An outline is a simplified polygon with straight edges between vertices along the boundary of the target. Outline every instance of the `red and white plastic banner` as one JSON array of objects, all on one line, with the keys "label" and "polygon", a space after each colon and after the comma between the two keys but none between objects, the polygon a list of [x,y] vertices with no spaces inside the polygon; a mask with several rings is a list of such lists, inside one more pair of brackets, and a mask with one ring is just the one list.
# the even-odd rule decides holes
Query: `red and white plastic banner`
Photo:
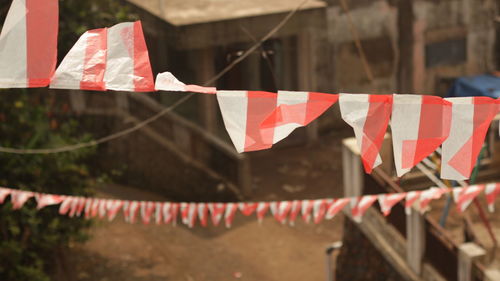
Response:
[{"label": "red and white plastic banner", "polygon": [[185,92],[191,92],[207,94],[216,94],[216,87],[206,87],[195,85],[187,85],[176,78],[172,73],[168,72],[158,73],[155,84],[155,90],[160,91],[160,90],[164,91]]},{"label": "red and white plastic banner", "polygon": [[120,23],[110,28],[105,28],[88,31],[82,35],[58,67],[51,83],[51,88],[92,90],[104,91],[108,90],[142,92],[154,91],[154,81],[147,48],[143,34],[141,21]]},{"label": "red and white plastic banner", "polygon": [[487,131],[491,122],[497,113],[499,108],[496,100],[486,97],[467,97],[463,98],[450,98],[445,100],[452,102],[452,114],[450,135],[444,142],[442,146],[442,157],[441,178],[446,179],[459,180],[468,179],[476,163],[478,156],[483,144]]},{"label": "red and white plastic banner", "polygon": [[275,144],[288,136],[297,128],[308,125],[308,124],[316,119],[335,103],[338,101],[338,95],[310,92],[278,91],[276,105],[276,109],[260,124],[262,134],[272,135],[273,139],[272,144]]},{"label": "red and white plastic banner", "polygon": [[216,227],[222,220],[227,228],[231,227],[238,213],[244,216],[255,215],[260,223],[269,212],[279,224],[288,223],[293,226],[299,216],[306,223],[312,222],[317,224],[324,220],[331,220],[341,211],[345,209],[355,222],[361,222],[363,215],[378,200],[381,212],[386,216],[390,214],[392,208],[403,200],[408,214],[412,205],[417,211],[426,212],[431,201],[441,198],[443,194],[452,192],[459,212],[465,211],[472,201],[484,191],[489,210],[492,211],[496,197],[500,194],[500,183],[486,184],[469,186],[464,188],[439,188],[435,187],[424,190],[399,193],[380,194],[346,198],[263,202],[231,202],[227,203],[183,202],[179,203],[171,202],[135,201],[111,199],[89,198],[74,196],[48,194],[4,188],[0,188],[0,204],[5,203],[5,199],[10,196],[13,209],[19,209],[31,198],[35,198],[37,202],[37,210],[53,205],[59,204],[59,214],[71,217],[78,217],[83,216],[87,219],[95,218],[113,220],[121,211],[126,222],[133,223],[140,220],[145,224],[151,223],[176,225],[178,216],[183,224],[191,228],[198,224],[203,227],[208,226],[210,221]]},{"label": "red and white plastic banner", "polygon": [[483,143],[490,123],[500,109],[498,100],[484,97],[456,98],[445,99],[434,96],[409,95],[329,94],[306,92],[279,91],[278,94],[266,92],[248,91],[218,91],[217,96],[226,128],[238,152],[245,152],[270,148],[275,143],[285,138],[298,127],[306,125],[315,120],[338,100],[342,117],[354,130],[365,171],[369,173],[382,162],[379,152],[390,120],[395,164],[398,177],[403,175],[442,145],[442,177],[447,179],[462,180],[469,177]]},{"label": "red and white plastic banner", "polygon": [[0,88],[19,88],[42,87],[48,86],[55,69],[57,58],[58,12],[58,0],[47,0],[43,1],[35,0],[14,0],[11,5],[4,23],[0,36]]},{"label": "red and white plastic banner", "polygon": [[[379,153],[390,118],[395,162],[397,175],[401,176],[442,145],[441,178],[460,181],[469,178],[476,161],[491,122],[500,109],[498,100],[486,97],[443,98],[432,96],[407,95],[331,94],[308,92],[280,91],[276,93],[257,91],[218,91],[214,88],[183,84],[169,72],[158,73],[155,85],[141,22],[124,22],[111,27],[87,31],[78,40],[54,73],[57,59],[58,0],[13,0],[0,35],[0,87],[43,87],[49,85],[54,88],[104,91],[108,90],[142,92],[160,90],[216,94],[227,131],[238,152],[244,152],[266,149],[290,135],[296,128],[308,125],[339,100],[342,117],[354,130],[364,167],[369,174],[382,161]],[[129,219],[136,218],[133,212]]]},{"label": "red and white plastic banner", "polygon": [[410,95],[393,95],[393,102],[391,124],[391,128],[395,165],[398,177],[402,176],[417,164],[437,149],[449,135],[450,131],[451,115],[451,103],[439,97],[432,96]]},{"label": "red and white plastic banner", "polygon": [[369,174],[376,167],[382,163],[379,153],[389,121],[391,113],[392,99],[392,95],[345,94],[340,94],[339,103],[342,117],[354,130],[365,171]]},{"label": "red and white plastic banner", "polygon": [[337,101],[337,95],[309,92],[302,92],[280,91],[276,93],[252,91],[217,91],[217,97],[225,125],[230,137],[238,152],[245,152],[265,149],[270,148],[274,144],[285,138],[297,128],[305,126],[317,118]]},{"label": "red and white plastic banner", "polygon": [[226,129],[237,151],[242,152],[266,149],[272,147],[274,136],[271,130],[262,131],[260,126],[269,115],[276,109],[277,93],[249,91],[217,91],[217,98]]}]

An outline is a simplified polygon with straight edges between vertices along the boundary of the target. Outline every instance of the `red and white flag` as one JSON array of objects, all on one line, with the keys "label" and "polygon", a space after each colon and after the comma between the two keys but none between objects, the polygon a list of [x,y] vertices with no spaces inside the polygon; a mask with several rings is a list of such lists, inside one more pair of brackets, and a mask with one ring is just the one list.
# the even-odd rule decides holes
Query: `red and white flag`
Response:
[{"label": "red and white flag", "polygon": [[164,91],[187,92],[191,92],[209,94],[216,94],[216,87],[206,87],[195,85],[187,85],[177,79],[172,73],[168,72],[158,73],[155,84],[155,88],[158,92],[160,90]]},{"label": "red and white flag", "polygon": [[179,208],[179,204],[175,203],[165,202],[162,207],[162,211],[163,221],[166,224],[171,223],[175,226],[177,223],[177,217]]},{"label": "red and white flag", "polygon": [[190,228],[194,227],[196,221],[197,215],[197,210],[196,203],[180,203],[180,211],[181,215],[182,223],[186,225]]},{"label": "red and white flag", "polygon": [[71,205],[70,213],[70,217],[76,216],[80,217],[83,212],[84,209],[86,204],[86,198],[82,197],[77,197],[76,200],[73,201]]},{"label": "red and white flag", "polygon": [[327,203],[325,199],[321,199],[317,200],[314,200],[313,205],[313,221],[315,224],[319,224],[323,219],[328,208]]},{"label": "red and white flag", "polygon": [[162,223],[162,219],[163,203],[159,202],[156,202],[155,205],[156,205],[155,210],[155,223],[158,225]]},{"label": "red and white flag", "polygon": [[[88,219],[89,218],[91,217],[92,204],[93,204],[94,199],[92,198],[86,198],[85,201],[84,213],[84,217]],[[75,206],[76,208],[76,203]]]},{"label": "red and white flag", "polygon": [[489,127],[492,120],[498,112],[498,107],[496,100],[486,97],[466,97],[462,98],[449,98],[448,101],[452,102],[452,117],[450,135],[444,142],[442,146],[442,159],[441,178],[445,179],[458,180],[468,179],[475,165]]},{"label": "red and white flag", "polygon": [[407,95],[394,95],[391,122],[391,129],[393,145],[395,165],[398,178],[406,173],[418,163],[437,149],[449,135],[451,122],[451,103],[437,96]]},{"label": "red and white flag", "polygon": [[66,215],[68,212],[70,208],[73,201],[77,201],[75,197],[69,196],[68,196],[64,198],[60,206],[59,207],[59,214],[62,215]]},{"label": "red and white flag", "polygon": [[372,206],[375,201],[377,201],[377,195],[366,195],[359,198],[351,198],[352,202],[354,202],[354,206],[351,210],[352,216],[354,221],[358,222],[362,222],[362,217],[368,209],[368,208]]},{"label": "red and white flag", "polygon": [[144,38],[141,21],[120,23],[110,28],[91,30],[83,34],[61,63],[57,70],[51,83],[51,88],[94,90],[108,90],[142,92],[154,91],[154,82],[146,44]]},{"label": "red and white flag", "polygon": [[301,211],[301,207],[302,201],[298,200],[294,200],[292,203],[292,204],[289,215],[289,224],[293,226],[295,225],[295,221],[298,215]]},{"label": "red and white flag", "polygon": [[392,95],[386,95],[350,94],[340,94],[339,101],[342,119],[352,127],[354,131],[364,167],[367,173],[371,173],[372,169],[381,164],[382,162],[379,152],[381,148],[388,124],[391,113],[392,101]]},{"label": "red and white flag", "polygon": [[56,65],[57,57],[58,15],[58,0],[48,0],[44,1],[34,0],[14,0],[11,5],[4,23],[0,37],[0,88],[17,88],[40,87],[48,86]]},{"label": "red and white flag", "polygon": [[37,201],[37,208],[38,210],[50,205],[54,205],[59,204],[64,200],[64,196],[48,194],[36,194],[35,197]]},{"label": "red and white flag", "polygon": [[500,184],[496,183],[490,183],[485,186],[485,194],[489,211],[492,212],[494,211],[494,204],[497,197],[500,193]]},{"label": "red and white flag", "polygon": [[123,201],[119,200],[106,200],[105,204],[107,213],[108,220],[111,221],[115,218],[119,211],[122,207],[123,205]]},{"label": "red and white flag", "polygon": [[448,189],[434,187],[429,189],[428,189],[421,192],[419,200],[420,200],[420,205],[419,207],[421,212],[425,212],[428,206],[432,200],[436,200],[440,198],[441,198],[441,196],[449,191]]},{"label": "red and white flag", "polygon": [[463,213],[472,202],[484,189],[484,185],[472,185],[474,186],[470,186],[463,188],[455,188],[452,190],[457,207],[458,211]]},{"label": "red and white flag", "polygon": [[255,91],[217,91],[217,98],[226,129],[237,151],[242,152],[252,151],[266,149],[272,147],[274,135],[272,130],[261,131],[261,123],[276,109],[277,96],[275,93]]},{"label": "red and white flag", "polygon": [[104,80],[104,75],[106,70],[107,54],[108,49],[107,44],[107,28],[101,28],[87,31],[82,35],[64,58],[58,67],[51,82],[50,88],[69,89],[93,90],[102,91],[106,91],[106,86]]},{"label": "red and white flag", "polygon": [[302,220],[303,218],[304,222],[309,223],[311,219],[311,214],[313,210],[314,204],[314,200],[303,200],[301,204],[301,208]]},{"label": "red and white flag", "polygon": [[131,223],[135,223],[135,219],[137,215],[139,209],[140,203],[137,201],[125,201],[123,206],[123,210],[125,219],[126,222]]},{"label": "red and white flag", "polygon": [[267,202],[259,202],[256,211],[256,213],[259,223],[263,223],[262,222],[269,208],[269,203]]},{"label": "red and white flag", "polygon": [[210,212],[212,223],[214,226],[218,226],[225,213],[226,205],[225,203],[208,203],[208,207]]},{"label": "red and white flag", "polygon": [[198,212],[198,216],[200,223],[201,226],[206,227],[208,223],[208,213],[209,211],[208,204],[204,203],[197,203]]},{"label": "red and white flag", "polygon": [[226,128],[237,151],[242,152],[266,149],[288,136],[294,130],[299,127],[305,126],[318,117],[333,104],[337,101],[338,97],[337,95],[307,92],[301,92],[279,91],[278,94],[266,92],[250,91],[217,91],[217,97]]},{"label": "red and white flag", "polygon": [[308,125],[308,124],[316,119],[335,103],[336,103],[339,95],[311,92],[279,91],[277,95],[276,109],[261,123],[261,129],[265,135],[269,134],[273,136],[273,144],[277,143],[292,133],[296,128]]},{"label": "red and white flag", "polygon": [[0,204],[3,204],[5,200],[6,197],[11,194],[12,190],[10,189],[0,187]]},{"label": "red and white flag", "polygon": [[97,198],[93,198],[92,200],[92,204],[90,206],[90,216],[89,214],[88,218],[95,218],[98,214],[100,218],[102,218],[106,215],[105,211],[107,211],[103,208],[101,208],[101,199]]},{"label": "red and white flag", "polygon": [[411,191],[406,193],[405,202],[405,212],[408,216],[411,212],[411,207],[413,206],[418,207],[418,204],[415,204],[419,199],[422,192],[423,191]]},{"label": "red and white flag", "polygon": [[225,224],[227,228],[230,228],[234,219],[236,213],[238,209],[238,204],[236,203],[228,203],[226,204],[225,217]]},{"label": "red and white flag", "polygon": [[325,215],[325,219],[330,220],[334,218],[344,207],[350,203],[351,199],[349,198],[342,198],[340,199],[336,199],[328,208]]},{"label": "red and white flag", "polygon": [[141,201],[140,205],[141,205],[140,210],[142,222],[145,224],[149,224],[151,220],[151,218],[154,212],[155,208],[155,204],[154,202],[146,201]]},{"label": "red and white flag", "polygon": [[393,194],[382,194],[378,195],[378,200],[381,210],[385,217],[389,215],[391,211],[393,206],[395,206],[395,205],[406,197],[406,193],[395,193]]},{"label": "red and white flag", "polygon": [[257,208],[258,204],[259,203],[253,202],[247,203],[243,202],[238,204],[239,209],[241,213],[245,216],[249,216],[255,212]]},{"label": "red and white flag", "polygon": [[33,194],[35,193],[31,192],[18,190],[15,190],[11,192],[10,197],[11,195],[12,208],[15,210],[22,208],[22,207],[26,202],[28,200],[35,195]]},{"label": "red and white flag", "polygon": [[271,202],[270,205],[271,212],[276,220],[281,223],[284,224],[286,223],[287,217],[290,211],[292,206],[292,202],[288,201],[282,201],[280,202]]},{"label": "red and white flag", "polygon": [[106,199],[99,199],[98,202],[98,214],[100,219],[105,218],[107,215],[107,210]]},{"label": "red and white flag", "polygon": [[[68,207],[69,207],[68,215],[71,219],[72,218],[78,214],[79,217],[86,205],[86,200],[85,198],[75,197],[71,196],[72,198]],[[77,212],[80,211],[79,213]]]}]

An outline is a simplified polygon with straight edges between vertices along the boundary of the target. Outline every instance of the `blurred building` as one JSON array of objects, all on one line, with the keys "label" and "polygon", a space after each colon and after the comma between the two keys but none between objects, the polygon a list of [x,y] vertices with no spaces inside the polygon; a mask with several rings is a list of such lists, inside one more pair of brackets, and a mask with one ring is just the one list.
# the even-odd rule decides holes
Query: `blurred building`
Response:
[{"label": "blurred building", "polygon": [[[348,4],[347,10],[341,6],[342,0],[311,0],[301,7],[285,26],[250,56],[216,82],[216,87],[223,89],[242,89],[274,91],[278,89],[329,92],[412,93],[444,94],[451,78],[487,72],[495,70],[495,17],[498,8],[494,0],[457,0],[435,1],[384,0],[378,1],[356,0],[344,1]],[[238,1],[224,0],[183,1],[149,0],[127,0],[134,5],[143,23],[155,73],[170,70],[184,82],[203,84],[241,55],[244,51],[261,38],[302,2],[298,0],[265,1],[261,0]],[[212,132],[219,132],[214,99],[198,97],[198,106],[191,102],[188,116]],[[367,75],[354,39],[358,36],[373,78]],[[327,127],[335,122],[322,121]],[[166,103],[171,102],[168,97],[164,97]],[[350,12],[351,24],[346,10]]]}]

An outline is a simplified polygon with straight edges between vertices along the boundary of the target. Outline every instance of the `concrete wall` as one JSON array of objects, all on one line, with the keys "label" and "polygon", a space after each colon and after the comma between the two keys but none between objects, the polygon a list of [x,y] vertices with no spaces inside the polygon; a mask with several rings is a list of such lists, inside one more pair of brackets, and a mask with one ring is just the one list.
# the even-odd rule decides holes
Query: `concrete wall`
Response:
[{"label": "concrete wall", "polygon": [[[373,84],[368,80],[353,41],[353,34],[346,14],[336,1],[332,1],[328,8],[329,42],[334,46],[335,82],[339,91],[360,92],[391,93],[400,89],[401,70],[396,66],[408,59],[411,66],[409,79],[411,87],[403,87],[404,91],[426,94],[434,94],[441,78],[478,74],[493,70],[495,33],[493,20],[496,9],[496,2],[492,0],[481,0],[411,1],[410,11],[403,11],[402,1],[370,1],[359,0],[349,1],[351,17],[358,33],[369,63],[375,78]],[[409,17],[398,18],[398,13],[409,12],[413,19]],[[413,25],[406,29],[403,21],[412,19]],[[398,42],[399,36],[405,36],[404,43]],[[412,42],[412,46],[403,46],[407,42]],[[411,52],[405,52],[403,48],[411,48]]]}]

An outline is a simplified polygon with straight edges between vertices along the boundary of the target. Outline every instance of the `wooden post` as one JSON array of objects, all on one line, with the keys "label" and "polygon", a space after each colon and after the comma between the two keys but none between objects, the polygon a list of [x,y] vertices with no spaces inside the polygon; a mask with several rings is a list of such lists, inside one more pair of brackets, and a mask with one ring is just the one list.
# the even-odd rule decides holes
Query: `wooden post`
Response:
[{"label": "wooden post", "polygon": [[[316,74],[314,73],[313,60],[313,47],[312,40],[313,36],[308,32],[303,32],[298,35],[298,40],[297,47],[299,56],[298,59],[298,66],[297,70],[298,82],[298,88],[302,91],[313,91],[314,86],[312,76]],[[317,120],[309,124],[306,128],[306,140],[307,144],[310,144],[318,139],[318,135],[319,127]]]},{"label": "wooden post", "polygon": [[486,251],[475,243],[465,243],[459,246],[458,269],[458,281],[472,281],[473,279],[472,272],[472,268],[473,262],[486,255]]},{"label": "wooden post", "polygon": [[413,75],[414,45],[414,23],[413,0],[402,0],[397,2],[398,16],[398,42],[399,52],[398,75],[398,89],[400,93],[408,93],[413,91]]},{"label": "wooden post", "polygon": [[364,172],[362,168],[360,156],[356,143],[356,139],[354,138],[343,139],[342,153],[343,167],[343,174],[344,196],[347,197],[353,197],[362,195],[364,180]]},{"label": "wooden post", "polygon": [[[208,95],[202,94],[198,96],[200,117],[204,128],[208,131],[212,133],[216,133],[217,129],[217,109],[216,100],[213,95]],[[209,47],[197,51],[197,57],[198,59],[196,63],[197,65],[196,69],[198,70],[197,75],[196,73],[198,83],[203,84],[214,76],[215,76],[215,66],[213,49]],[[208,86],[213,86],[211,85],[205,85]]]},{"label": "wooden post", "polygon": [[411,269],[418,275],[420,275],[422,271],[422,267],[423,257],[425,246],[425,220],[422,214],[412,207],[409,214],[407,214],[406,221],[407,245],[407,262]]},{"label": "wooden post", "polygon": [[500,280],[500,271],[496,269],[490,269],[485,271],[485,281],[495,281]]}]

